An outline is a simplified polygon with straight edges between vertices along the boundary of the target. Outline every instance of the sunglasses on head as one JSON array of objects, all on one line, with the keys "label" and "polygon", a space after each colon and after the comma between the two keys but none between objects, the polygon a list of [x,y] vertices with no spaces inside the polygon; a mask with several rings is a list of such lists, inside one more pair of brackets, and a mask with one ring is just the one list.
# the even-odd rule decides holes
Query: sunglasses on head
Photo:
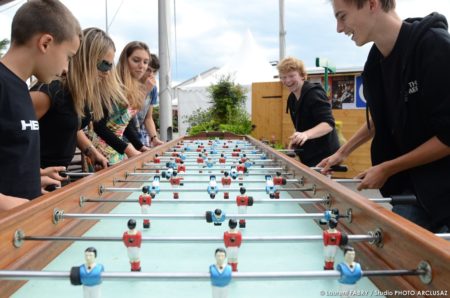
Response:
[{"label": "sunglasses on head", "polygon": [[102,72],[107,72],[111,70],[113,66],[113,64],[108,62],[104,60],[103,60],[99,62],[98,61],[97,68],[98,70]]}]

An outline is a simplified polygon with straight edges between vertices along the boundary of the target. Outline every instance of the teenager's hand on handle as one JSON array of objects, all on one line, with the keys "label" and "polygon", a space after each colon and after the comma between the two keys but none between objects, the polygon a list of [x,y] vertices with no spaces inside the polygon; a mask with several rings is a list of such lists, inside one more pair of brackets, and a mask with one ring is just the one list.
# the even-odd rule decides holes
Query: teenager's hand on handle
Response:
[{"label": "teenager's hand on handle", "polygon": [[370,168],[359,174],[354,179],[362,179],[361,183],[357,186],[357,190],[360,191],[364,189],[379,189],[384,185],[386,181],[391,175],[383,165],[384,164],[380,164]]},{"label": "teenager's hand on handle", "polygon": [[[50,190],[54,190],[61,187],[61,181],[54,179],[48,176],[41,176],[41,193],[44,194],[48,193]],[[66,177],[65,179],[67,179]]]},{"label": "teenager's hand on handle", "polygon": [[332,155],[322,160],[317,166],[318,168],[322,168],[321,171],[322,174],[329,174],[331,171],[331,167],[337,165],[338,165],[344,161],[345,157],[338,151]]},{"label": "teenager's hand on handle", "polygon": [[66,170],[66,167],[62,166],[55,166],[51,167],[48,167],[44,169],[40,169],[40,175],[49,177],[52,179],[59,181],[67,180],[68,178],[67,176],[63,176],[59,173],[67,171]]}]

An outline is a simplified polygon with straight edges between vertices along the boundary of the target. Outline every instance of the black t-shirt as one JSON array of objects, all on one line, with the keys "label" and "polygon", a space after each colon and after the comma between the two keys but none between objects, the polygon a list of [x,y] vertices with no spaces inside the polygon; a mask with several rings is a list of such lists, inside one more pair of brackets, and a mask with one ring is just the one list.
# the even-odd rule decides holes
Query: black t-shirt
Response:
[{"label": "black t-shirt", "polygon": [[384,98],[381,99],[386,111],[385,117],[388,122],[389,127],[393,127],[398,118],[398,113],[399,105],[402,104],[402,99],[399,95],[401,91],[402,81],[401,83],[402,77],[401,76],[403,59],[402,58],[408,49],[408,42],[411,31],[411,24],[404,22],[402,26],[397,40],[390,54],[380,62],[383,86]]},{"label": "black t-shirt", "polygon": [[39,138],[39,124],[36,119],[35,113],[26,83],[19,78],[0,62],[0,193],[7,195],[31,199],[38,197],[41,193],[40,186],[40,174],[39,165],[40,161]]},{"label": "black t-shirt", "polygon": [[73,158],[76,148],[77,142],[76,135],[78,131],[89,123],[90,119],[90,115],[88,110],[85,111],[85,116],[82,120],[76,113],[72,97],[70,93],[63,85],[60,81],[54,81],[48,85],[46,84],[37,84],[31,88],[31,91],[39,91],[45,93],[50,99],[51,104],[49,109],[45,115],[43,115],[39,121],[40,128],[41,158],[41,168],[52,166],[68,166]]}]

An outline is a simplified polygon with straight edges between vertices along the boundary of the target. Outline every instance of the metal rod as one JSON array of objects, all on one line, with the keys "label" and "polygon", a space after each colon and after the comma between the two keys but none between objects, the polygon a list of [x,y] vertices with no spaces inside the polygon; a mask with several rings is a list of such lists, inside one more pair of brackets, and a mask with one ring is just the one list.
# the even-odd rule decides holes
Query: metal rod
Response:
[{"label": "metal rod", "polygon": [[89,176],[95,174],[91,172],[61,172],[60,174],[61,176],[78,177],[84,177]]},{"label": "metal rod", "polygon": [[[152,199],[152,204],[166,203],[167,204],[202,204],[206,203],[219,204],[236,204],[236,200],[232,199],[221,199],[217,200],[209,199],[210,200],[202,199]],[[262,203],[271,203],[275,204],[282,203],[294,203],[305,204],[324,203],[328,202],[328,199],[322,198],[304,198],[299,199],[259,199],[253,200],[255,204]],[[136,199],[100,199],[102,198],[94,199],[89,199],[87,198],[82,200],[83,203],[88,202],[101,202],[124,203],[137,203],[140,201]]]},{"label": "metal rod", "polygon": [[[129,187],[131,188],[121,187],[101,187],[100,190],[101,193],[108,192],[133,192],[142,191],[142,188],[136,188]],[[203,188],[180,188],[172,189],[174,188],[168,189],[160,189],[160,192],[207,192],[207,187]],[[305,188],[282,188],[276,189],[277,192],[284,191],[314,191],[314,187],[307,187]],[[246,191],[249,192],[264,192],[267,191],[263,188],[247,188]],[[220,188],[219,191],[234,192],[239,192],[241,188],[227,188],[229,189]]]},{"label": "metal rod", "polygon": [[[169,161],[179,157],[180,156],[167,156],[166,155],[158,157],[161,162],[164,161]],[[226,157],[226,161],[230,161],[229,160],[238,162],[238,161],[242,159],[242,157],[240,156],[233,156],[229,155],[227,156],[223,156]],[[209,154],[203,158],[214,158],[213,160],[217,161],[220,159],[221,155],[217,154]],[[182,162],[191,161],[196,161],[196,160],[198,156],[185,156],[185,158]],[[251,161],[260,162],[273,161],[273,159],[251,159]],[[251,154],[247,155],[246,153],[246,157],[250,159],[252,157],[258,157],[262,155],[263,154]]]},{"label": "metal rod", "polygon": [[[101,276],[102,280],[141,280],[180,281],[202,280],[209,281],[211,275],[207,272],[157,272],[153,273],[141,272],[102,272]],[[311,279],[338,278],[342,275],[337,270],[321,271],[281,272],[233,272],[232,275],[233,280],[266,280],[303,279]],[[0,270],[0,279],[7,280],[20,280],[43,279],[61,280],[63,279],[68,280],[70,276],[70,272],[66,271],[24,271]],[[415,270],[378,270],[362,271],[362,276],[366,277],[375,276],[389,276],[422,275],[426,274],[426,270],[413,269]]]},{"label": "metal rod", "polygon": [[439,233],[434,235],[436,235],[436,236],[446,240],[450,240],[450,233]]},{"label": "metal rod", "polygon": [[[262,151],[255,146],[251,146],[227,148],[219,147],[205,146],[202,148],[197,147],[195,148],[191,148],[192,151],[186,151],[185,149],[181,148],[172,148],[165,152],[167,154],[175,152],[177,153],[190,154],[201,153],[202,150],[203,151],[210,151],[214,150],[221,153],[234,153],[232,152],[245,153],[249,152],[255,155],[255,151],[259,152]],[[199,148],[201,151],[197,151]],[[236,149],[240,149],[237,152]]]},{"label": "metal rod", "polygon": [[[330,199],[322,198],[294,198],[290,199],[254,199],[254,203],[272,203],[276,204],[281,203],[290,203],[307,204],[324,203],[328,203]],[[151,202],[156,203],[191,204],[197,204],[212,203],[216,204],[229,203],[236,204],[236,201],[232,199],[231,200],[225,199],[214,200],[200,199],[156,199]],[[96,198],[90,199],[86,198],[82,199],[82,203],[90,202],[95,203],[101,202],[122,203],[136,203],[139,201],[136,199],[106,199]],[[367,198],[371,201],[377,203],[388,203],[392,202],[392,198]],[[450,240],[450,233],[448,234],[440,234],[442,238]],[[126,180],[125,182],[135,182]],[[226,189],[221,189],[225,192],[226,192]]]},{"label": "metal rod", "polygon": [[[323,241],[323,235],[304,235],[302,236],[243,236],[241,241],[248,242],[302,242]],[[156,242],[160,243],[173,242],[181,242],[185,243],[196,242],[224,242],[223,237],[217,236],[181,236],[154,236],[152,237],[142,237],[142,242]],[[17,240],[34,241],[85,241],[108,242],[123,242],[122,237],[88,237],[66,236],[25,236]],[[366,235],[348,235],[348,240],[353,242],[362,241],[368,241],[368,242],[376,240],[376,236]]]},{"label": "metal rod", "polygon": [[[212,174],[217,174],[217,175],[222,174],[224,173],[219,172],[216,172],[212,173],[177,173],[177,176],[208,176]],[[133,172],[135,173],[126,173],[126,176],[154,176],[156,175],[160,177],[161,173],[155,172],[149,172],[137,173]],[[270,173],[270,172],[266,173],[246,173],[244,176],[264,176],[268,174],[277,174],[274,172]],[[292,173],[284,172],[283,171],[282,175],[293,175]],[[134,170],[149,170],[147,169],[137,168]],[[243,177],[242,176],[238,176],[241,177]]]},{"label": "metal rod", "polygon": [[[257,150],[251,150],[250,152],[248,151],[241,151],[237,152],[233,151],[220,151],[220,153],[215,153],[205,152],[207,153],[207,157],[220,157],[222,153],[227,159],[230,158],[241,158],[241,156],[234,156],[232,155],[233,153],[244,154],[248,157],[259,157],[264,155],[264,153],[253,153]],[[198,155],[204,153],[200,151],[166,151],[159,157],[177,157],[172,155],[173,153],[185,155],[187,157],[189,157],[194,156],[191,158],[198,156]],[[259,150],[256,151],[260,152]]]},{"label": "metal rod", "polygon": [[[230,167],[222,166],[224,167],[218,166],[214,166],[210,167],[204,166],[190,166],[186,169],[189,170],[208,170],[206,171],[213,170],[230,170]],[[276,171],[283,170],[283,168],[281,167],[270,167],[272,168],[266,167],[262,167],[260,168],[253,166],[249,168],[248,167],[248,171]],[[143,167],[145,168],[140,168],[135,170],[161,170],[165,171],[169,169],[166,167],[155,168],[151,167],[147,168]]]},{"label": "metal rod", "polygon": [[[141,219],[207,219],[205,214],[134,214],[94,214],[72,213],[62,213],[58,215],[59,219],[73,218],[80,219],[94,220],[99,219],[128,219],[130,218]],[[295,213],[280,213],[276,214],[226,214],[226,219],[296,219],[319,219],[324,218],[324,213],[307,213],[303,214]]]},{"label": "metal rod", "polygon": [[349,183],[359,183],[363,180],[359,179],[331,179],[334,181],[338,183],[344,183],[342,184]]},{"label": "metal rod", "polygon": [[[116,179],[118,180],[114,180],[114,182],[133,183],[150,183],[153,181],[149,179],[134,180],[120,179]],[[265,183],[265,180],[236,180],[231,183],[234,184],[239,183],[239,184],[260,183]],[[195,180],[184,180],[180,181],[184,184],[189,183],[207,183],[210,181],[208,180],[201,180],[203,181]],[[286,179],[286,182],[301,182],[297,179]],[[160,183],[170,183],[170,180],[160,180]],[[220,184],[220,181],[218,181],[218,184]]]}]

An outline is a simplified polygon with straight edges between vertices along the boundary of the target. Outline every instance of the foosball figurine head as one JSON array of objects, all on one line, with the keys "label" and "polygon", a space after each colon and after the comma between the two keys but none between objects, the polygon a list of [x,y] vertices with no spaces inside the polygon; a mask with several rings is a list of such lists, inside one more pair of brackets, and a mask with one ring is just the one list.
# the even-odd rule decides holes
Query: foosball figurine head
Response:
[{"label": "foosball figurine head", "polygon": [[240,189],[239,190],[241,195],[244,195],[246,192],[246,188],[244,187],[240,187]]},{"label": "foosball figurine head", "polygon": [[144,194],[148,194],[150,190],[149,186],[144,186],[142,187],[142,191]]},{"label": "foosball figurine head", "polygon": [[85,259],[87,267],[90,268],[94,267],[95,265],[97,255],[97,251],[96,248],[92,247],[88,247],[85,251]]},{"label": "foosball figurine head", "polygon": [[221,267],[223,268],[226,263],[226,250],[223,248],[218,248],[215,250],[215,254],[216,264],[219,268]]},{"label": "foosball figurine head", "polygon": [[136,228],[136,224],[137,226],[136,220],[133,219],[129,219],[128,223],[127,221],[127,226],[129,230],[134,230]]},{"label": "foosball figurine head", "polygon": [[338,223],[338,222],[335,218],[331,218],[328,222],[328,225],[329,229],[335,229],[337,227]]},{"label": "foosball figurine head", "polygon": [[237,223],[236,219],[229,219],[228,225],[230,229],[235,229],[237,227]]},{"label": "foosball figurine head", "polygon": [[354,264],[355,256],[356,255],[355,252],[354,248],[350,246],[346,246],[344,249],[344,259],[346,264],[350,266]]}]

